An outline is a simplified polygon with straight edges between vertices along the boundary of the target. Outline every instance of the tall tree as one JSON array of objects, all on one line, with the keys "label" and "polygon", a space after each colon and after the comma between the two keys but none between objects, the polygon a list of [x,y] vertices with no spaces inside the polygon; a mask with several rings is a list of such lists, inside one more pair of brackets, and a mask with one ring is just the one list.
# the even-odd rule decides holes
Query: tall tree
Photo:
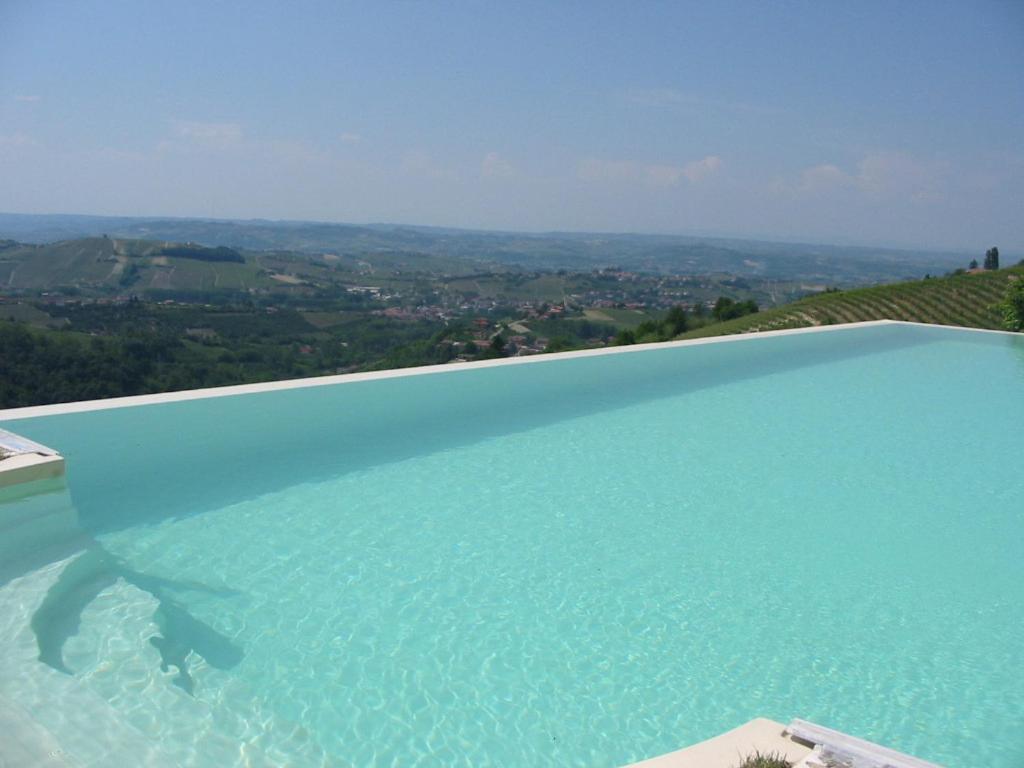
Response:
[{"label": "tall tree", "polygon": [[688,326],[688,319],[685,309],[679,305],[675,305],[669,311],[665,319],[665,324],[668,326],[666,334],[670,337],[678,335],[686,331]]},{"label": "tall tree", "polygon": [[986,251],[984,263],[984,269],[989,270],[999,270],[999,252],[997,247],[992,247]]}]

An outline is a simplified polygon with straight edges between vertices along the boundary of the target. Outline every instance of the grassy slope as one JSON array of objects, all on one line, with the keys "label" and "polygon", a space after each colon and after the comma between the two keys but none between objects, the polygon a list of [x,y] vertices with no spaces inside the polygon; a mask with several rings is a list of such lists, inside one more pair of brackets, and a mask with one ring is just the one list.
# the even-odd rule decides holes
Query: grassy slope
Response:
[{"label": "grassy slope", "polygon": [[66,318],[55,318],[43,311],[29,304],[0,302],[0,321],[8,320],[25,323],[31,326],[39,328],[59,328],[65,326],[68,322]]},{"label": "grassy slope", "polygon": [[613,325],[617,328],[633,329],[645,321],[653,320],[658,321],[664,315],[664,311],[646,311],[631,309],[623,309],[603,307],[599,309],[590,309],[584,310],[584,317],[591,321]]},{"label": "grassy slope", "polygon": [[830,293],[819,294],[785,305],[722,323],[715,324],[686,333],[679,337],[684,339],[821,325],[885,319],[996,329],[1001,328],[1000,314],[991,306],[1001,300],[1011,278],[1024,279],[1024,267],[1017,266],[991,272],[958,275]]}]

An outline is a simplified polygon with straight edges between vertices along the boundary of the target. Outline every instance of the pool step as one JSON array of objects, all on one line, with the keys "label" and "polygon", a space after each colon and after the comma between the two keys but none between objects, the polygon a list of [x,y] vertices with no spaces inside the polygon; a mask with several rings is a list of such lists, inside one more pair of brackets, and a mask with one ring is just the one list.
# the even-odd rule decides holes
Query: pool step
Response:
[{"label": "pool step", "polygon": [[790,737],[814,747],[814,751],[798,764],[795,768],[887,768],[941,768],[941,766],[811,722],[795,719],[785,728]]}]

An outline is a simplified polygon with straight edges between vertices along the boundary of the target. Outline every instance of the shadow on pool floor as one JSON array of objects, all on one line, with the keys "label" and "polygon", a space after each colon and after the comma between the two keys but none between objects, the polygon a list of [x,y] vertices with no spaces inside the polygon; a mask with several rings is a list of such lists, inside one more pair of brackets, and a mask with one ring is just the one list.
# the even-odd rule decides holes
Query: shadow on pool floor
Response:
[{"label": "shadow on pool floor", "polygon": [[242,648],[212,627],[192,615],[182,603],[170,596],[171,592],[199,592],[220,596],[230,596],[238,594],[235,590],[213,588],[197,582],[181,582],[148,575],[130,568],[97,543],[76,558],[65,568],[32,617],[31,624],[39,649],[39,660],[64,674],[75,674],[64,664],[63,649],[68,639],[78,633],[83,611],[105,589],[113,585],[119,578],[153,596],[159,602],[153,618],[161,633],[149,638],[149,642],[161,653],[161,670],[166,672],[172,665],[179,671],[173,683],[191,695],[194,690],[194,682],[189,672],[187,658],[190,652],[195,652],[217,669],[226,670],[234,667],[245,657]]}]

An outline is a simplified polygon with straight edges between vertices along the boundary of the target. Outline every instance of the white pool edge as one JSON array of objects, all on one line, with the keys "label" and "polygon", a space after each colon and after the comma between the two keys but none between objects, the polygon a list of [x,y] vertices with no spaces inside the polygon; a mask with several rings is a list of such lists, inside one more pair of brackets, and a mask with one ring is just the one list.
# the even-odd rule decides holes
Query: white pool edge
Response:
[{"label": "white pool edge", "polygon": [[823,768],[827,765],[847,764],[893,768],[942,768],[939,765],[842,732],[797,718],[785,726],[767,718],[758,717],[740,726],[708,739],[674,751],[627,765],[622,768],[736,768],[745,758],[757,754],[778,756],[795,768]]},{"label": "white pool edge", "polygon": [[708,739],[671,752],[628,764],[622,768],[736,768],[746,757],[755,753],[780,755],[796,767],[812,753],[812,749],[787,737],[785,725],[765,718],[755,718],[747,723]]},{"label": "white pool edge", "polygon": [[20,454],[0,459],[0,489],[31,482],[59,477],[65,473],[65,460],[58,454],[46,455],[32,453],[30,454]]},{"label": "white pool edge", "polygon": [[1022,336],[1016,332],[892,320],[875,320],[862,322],[735,334],[694,339],[610,347],[479,361],[441,364],[367,372],[331,375],[160,393],[0,410],[0,422],[39,417],[147,405],[351,383],[469,370],[475,370],[508,365],[535,364],[558,360],[640,352],[663,349],[747,341],[763,338],[814,333],[822,333],[888,325],[908,325],[970,332]]}]

